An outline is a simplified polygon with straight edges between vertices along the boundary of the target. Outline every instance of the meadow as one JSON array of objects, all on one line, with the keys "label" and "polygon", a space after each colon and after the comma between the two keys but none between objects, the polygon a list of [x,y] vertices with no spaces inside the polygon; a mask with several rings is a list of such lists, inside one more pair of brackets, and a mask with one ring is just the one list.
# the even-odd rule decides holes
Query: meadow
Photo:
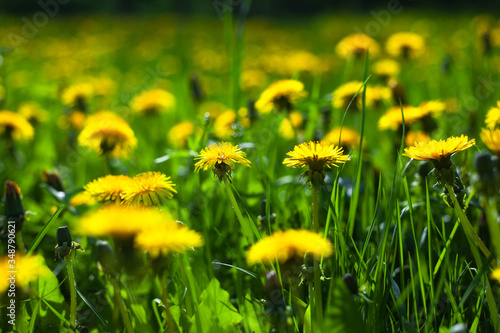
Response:
[{"label": "meadow", "polygon": [[500,23],[494,16],[385,11],[385,16],[342,14],[297,19],[246,18],[249,9],[245,3],[217,9],[213,16],[187,17],[176,15],[128,16],[53,16],[0,16],[0,178],[3,200],[0,210],[0,332],[35,332],[499,332],[500,258],[499,196],[500,112]]}]

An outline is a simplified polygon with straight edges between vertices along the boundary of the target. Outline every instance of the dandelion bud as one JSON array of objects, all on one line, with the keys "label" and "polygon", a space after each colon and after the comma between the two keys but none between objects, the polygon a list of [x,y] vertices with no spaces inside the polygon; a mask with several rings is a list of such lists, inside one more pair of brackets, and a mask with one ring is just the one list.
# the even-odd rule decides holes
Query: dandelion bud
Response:
[{"label": "dandelion bud", "polygon": [[58,172],[54,171],[50,172],[51,171],[45,171],[44,169],[43,174],[43,178],[46,183],[53,188],[58,191],[64,192],[64,188],[62,182],[62,180]]},{"label": "dandelion bud", "polygon": [[284,307],[284,301],[282,293],[281,286],[279,279],[275,271],[271,270],[266,274],[266,278],[264,288],[266,295],[266,300],[269,308],[273,309],[273,310],[279,307]]},{"label": "dandelion bud", "polygon": [[388,84],[392,91],[392,96],[394,101],[398,106],[401,102],[401,104],[405,105],[406,104],[405,93],[403,86],[395,79],[393,78],[389,80]]},{"label": "dandelion bud", "polygon": [[108,242],[100,240],[96,241],[96,253],[98,261],[102,268],[105,273],[111,273],[115,272],[116,268],[116,259],[115,254]]},{"label": "dandelion bud", "polygon": [[255,101],[252,99],[248,99],[247,104],[248,115],[252,124],[253,124],[258,117],[258,115],[257,111],[255,107]]},{"label": "dandelion bud", "polygon": [[72,242],[72,240],[70,232],[67,226],[61,226],[63,227],[59,227],[57,231],[57,235],[56,239],[57,239],[58,246],[63,246],[65,242],[69,247]]},{"label": "dandelion bud", "polygon": [[191,94],[194,101],[198,103],[202,101],[204,97],[204,94],[202,89],[201,86],[199,78],[197,74],[193,73],[190,77],[190,82]]},{"label": "dandelion bud", "polygon": [[346,273],[343,277],[343,280],[346,284],[348,288],[351,292],[353,294],[358,294],[358,286],[356,278],[351,274],[350,273]]},{"label": "dandelion bud", "polygon": [[20,189],[16,183],[7,180],[5,183],[5,192],[4,196],[5,204],[5,221],[15,221],[15,231],[18,232],[22,229],[25,219],[25,213],[24,208],[22,202],[22,195]]},{"label": "dandelion bud", "polygon": [[494,173],[494,164],[490,154],[489,154],[485,152],[479,152],[475,154],[474,159],[475,167],[477,172],[482,180],[486,180],[494,178],[495,174]]}]

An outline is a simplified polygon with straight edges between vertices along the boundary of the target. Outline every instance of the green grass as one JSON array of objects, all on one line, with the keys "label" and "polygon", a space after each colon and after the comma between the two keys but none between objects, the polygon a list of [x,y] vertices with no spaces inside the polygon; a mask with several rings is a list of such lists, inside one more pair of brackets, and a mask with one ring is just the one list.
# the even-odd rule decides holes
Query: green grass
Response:
[{"label": "green grass", "polygon": [[[499,282],[489,277],[498,259],[498,166],[492,171],[496,178],[486,182],[477,173],[472,159],[476,150],[486,149],[479,136],[488,109],[496,105],[498,45],[487,55],[480,50],[479,26],[486,18],[431,13],[428,18],[416,13],[397,14],[375,39],[382,45],[392,33],[411,30],[424,35],[428,49],[422,58],[402,61],[398,79],[411,106],[430,100],[453,100],[455,110],[436,117],[437,128],[429,135],[435,140],[463,134],[476,139],[477,146],[452,157],[464,185],[463,210],[456,198],[446,195],[432,173],[422,175],[420,162],[403,157],[405,131],[378,131],[377,121],[386,110],[397,104],[390,101],[374,108],[366,105],[366,88],[386,84],[372,72],[372,64],[382,56],[343,60],[335,52],[336,42],[374,18],[347,14],[299,20],[272,20],[248,18],[249,1],[231,13],[226,11],[223,22],[214,17],[178,18],[174,16],[130,17],[55,17],[33,38],[8,53],[1,53],[0,84],[6,90],[0,109],[16,111],[23,101],[34,100],[48,113],[46,119],[35,126],[35,139],[25,143],[11,142],[0,132],[0,181],[12,180],[21,187],[27,218],[21,233],[28,256],[41,255],[50,274],[16,289],[16,332],[68,332],[70,313],[70,292],[63,263],[53,261],[57,227],[66,225],[85,250],[72,262],[76,283],[76,323],[92,331],[137,332],[328,332],[447,332],[461,322],[472,332],[499,332],[498,314]],[[69,206],[70,198],[92,180],[110,174],[134,175],[156,170],[172,178],[177,193],[160,207],[203,236],[204,246],[157,261],[145,253],[137,253],[136,268],[109,277],[98,266],[95,238],[77,234],[78,219],[93,208]],[[304,171],[286,167],[282,162],[298,143],[322,138],[332,127],[347,126],[360,133],[360,148],[349,149],[351,161],[327,171],[326,185],[317,192],[319,233],[332,242],[335,254],[316,263],[302,258],[288,265],[248,265],[245,253],[255,241],[280,229],[313,229],[313,190],[298,176]],[[101,76],[112,78],[116,89],[89,101],[89,114],[106,109],[115,112],[131,125],[139,144],[127,159],[107,159],[77,145],[78,131],[65,123],[72,110],[61,103],[60,92],[67,86]],[[222,139],[202,111],[206,102],[219,102],[236,111],[247,106],[248,99],[256,100],[270,83],[291,77],[304,83],[307,96],[293,107],[305,118],[291,140],[283,137],[278,129],[288,114],[276,111],[261,115],[247,128],[238,115],[233,137]],[[243,146],[252,167],[236,165],[231,182],[220,183],[210,171],[194,173],[194,157],[209,143],[227,141]],[[177,102],[173,112],[141,117],[130,112],[129,101],[140,92],[157,86],[173,93]],[[354,98],[347,110],[331,109],[331,93],[343,83],[353,80],[364,82],[358,92],[363,101],[361,110],[356,111]],[[192,121],[198,129],[189,138],[185,147],[176,148],[166,133],[180,121]],[[300,70],[302,63],[287,65],[286,60],[298,49],[317,56],[322,65],[318,71]],[[0,47],[9,45],[8,32],[21,34],[22,20],[8,16],[0,29]],[[64,194],[43,183],[42,170],[58,170],[65,188]],[[188,78],[195,72],[199,77],[206,96],[201,103],[192,99]],[[264,78],[255,88],[239,85],[248,69],[260,69]],[[265,291],[266,273],[275,268],[280,284],[273,297]],[[4,292],[0,298],[1,332],[13,329],[6,320],[9,299]],[[353,294],[342,279],[348,272],[355,277],[359,289]],[[448,72],[439,71],[446,53],[453,59]],[[102,237],[116,250],[119,245],[112,237]],[[7,246],[1,246],[0,255],[7,255]],[[406,129],[422,128],[419,121]],[[321,294],[322,305],[314,304]],[[474,234],[484,242],[483,249]]]}]

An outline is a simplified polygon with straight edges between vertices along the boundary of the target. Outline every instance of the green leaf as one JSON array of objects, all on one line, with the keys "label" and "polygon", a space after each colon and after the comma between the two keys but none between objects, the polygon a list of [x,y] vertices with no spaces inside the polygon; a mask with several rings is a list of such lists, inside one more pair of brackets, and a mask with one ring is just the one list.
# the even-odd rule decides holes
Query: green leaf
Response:
[{"label": "green leaf", "polygon": [[312,333],[311,308],[311,306],[308,306],[305,312],[304,317],[303,332],[306,333]]},{"label": "green leaf", "polygon": [[30,247],[26,255],[27,256],[31,255],[33,251],[34,251],[48,231],[59,215],[62,211],[65,206],[61,205],[45,225],[36,237]]},{"label": "green leaf", "polygon": [[359,333],[368,331],[351,293],[342,279],[336,279],[333,294],[331,298],[331,302],[328,307],[326,312],[324,325],[321,331],[333,333],[342,333],[355,332]]},{"label": "green leaf", "polygon": [[[262,331],[260,323],[262,322],[257,315],[256,310],[260,310],[260,317],[264,316],[264,312],[262,306],[256,306],[252,300],[250,291],[246,294],[245,299],[240,311],[241,315],[245,318],[251,332],[257,333],[261,333]],[[266,330],[269,331],[269,329]]]},{"label": "green leaf", "polygon": [[[218,279],[213,278],[205,290],[200,294],[200,302],[198,312],[190,321],[195,322],[196,316],[200,316],[200,319],[203,326],[204,332],[214,332],[227,331],[239,324],[242,320],[242,317],[230,301],[229,293],[221,288]],[[191,332],[197,332],[196,326],[194,324],[191,328]]]}]

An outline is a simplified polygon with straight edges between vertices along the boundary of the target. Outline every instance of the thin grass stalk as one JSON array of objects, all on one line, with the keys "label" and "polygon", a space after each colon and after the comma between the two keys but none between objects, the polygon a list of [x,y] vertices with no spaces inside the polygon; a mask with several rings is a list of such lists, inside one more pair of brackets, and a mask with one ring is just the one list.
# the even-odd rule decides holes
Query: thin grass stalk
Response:
[{"label": "thin grass stalk", "polygon": [[223,177],[226,190],[227,194],[235,212],[238,220],[241,226],[243,233],[250,244],[254,244],[254,240],[253,235],[249,226],[243,216],[236,201],[228,180],[226,176],[224,177]]},{"label": "thin grass stalk", "polygon": [[121,292],[116,279],[111,279],[111,282],[113,286],[116,302],[119,310],[122,317],[122,319],[128,333],[133,333],[134,331],[127,310],[126,310],[124,301],[121,295]]},{"label": "thin grass stalk", "polygon": [[72,262],[71,253],[67,258],[66,263],[68,274],[69,283],[70,291],[70,326],[71,324],[70,332],[72,328],[77,328],[76,327],[76,285],[73,268],[72,266]]}]

